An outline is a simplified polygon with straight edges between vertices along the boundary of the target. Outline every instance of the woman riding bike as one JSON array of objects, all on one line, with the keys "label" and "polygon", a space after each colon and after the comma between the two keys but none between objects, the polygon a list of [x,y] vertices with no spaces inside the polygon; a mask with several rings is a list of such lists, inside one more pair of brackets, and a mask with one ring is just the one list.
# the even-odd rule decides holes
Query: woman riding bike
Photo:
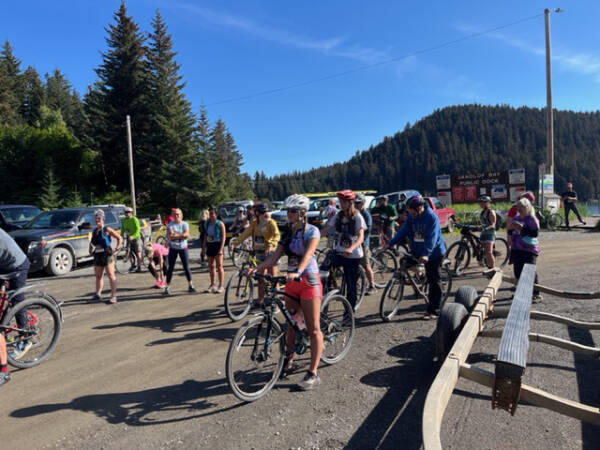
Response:
[{"label": "woman riding bike", "polygon": [[[306,213],[309,207],[309,199],[304,196],[295,194],[288,197],[285,201],[285,206],[287,210],[287,220],[290,224],[289,230],[282,237],[274,253],[254,269],[249,269],[248,274],[267,269],[275,265],[280,257],[285,253],[288,257],[288,265],[286,277],[285,293],[299,299],[300,303],[288,297],[285,298],[285,306],[290,310],[300,310],[304,318],[310,339],[311,357],[309,369],[299,386],[302,390],[310,390],[322,382],[317,373],[318,365],[323,349],[323,338],[320,328],[320,314],[322,295],[322,290],[317,263],[314,257],[314,253],[320,241],[320,232],[316,227],[307,223]],[[296,367],[293,363],[295,332],[292,327],[287,327],[286,340],[286,355],[283,372],[284,376],[289,373],[293,372]]]},{"label": "woman riding bike", "polygon": [[[230,252],[235,247],[251,236],[253,244],[253,250],[255,250],[257,259],[262,262],[273,253],[278,244],[280,237],[280,233],[276,222],[267,216],[269,211],[266,205],[262,204],[255,204],[254,209],[257,217],[250,224],[239,236],[231,240],[229,246]],[[258,304],[261,304],[264,298],[264,284],[261,279],[258,288]],[[277,276],[277,266],[275,265],[268,269],[260,272],[261,274],[268,273],[273,276]]]}]

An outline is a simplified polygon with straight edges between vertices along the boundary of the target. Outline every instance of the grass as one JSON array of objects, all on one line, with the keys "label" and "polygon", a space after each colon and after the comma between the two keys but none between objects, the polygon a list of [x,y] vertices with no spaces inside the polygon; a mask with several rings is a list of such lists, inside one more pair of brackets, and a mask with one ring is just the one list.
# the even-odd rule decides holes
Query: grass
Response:
[{"label": "grass", "polygon": [[[473,204],[452,204],[448,206],[454,210],[457,223],[461,224],[480,225],[480,217],[481,209],[478,203]],[[499,202],[497,203],[492,203],[492,208],[505,214],[512,205],[510,202]]]}]

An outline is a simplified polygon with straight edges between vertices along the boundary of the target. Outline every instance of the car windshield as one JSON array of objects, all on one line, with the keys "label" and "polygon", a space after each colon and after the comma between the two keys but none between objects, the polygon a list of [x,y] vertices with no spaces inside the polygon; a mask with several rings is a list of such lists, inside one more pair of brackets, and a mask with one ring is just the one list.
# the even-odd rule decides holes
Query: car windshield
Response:
[{"label": "car windshield", "polygon": [[71,222],[76,222],[79,215],[79,211],[48,211],[40,214],[27,224],[26,228],[34,229],[47,228],[71,228]]},{"label": "car windshield", "polygon": [[22,222],[27,222],[34,218],[37,214],[41,213],[39,209],[34,207],[17,207],[13,208],[1,208],[2,215],[7,223]]},{"label": "car windshield", "polygon": [[311,202],[309,206],[309,211],[319,211],[321,202],[320,200],[315,200]]},{"label": "car windshield", "polygon": [[222,218],[235,217],[237,214],[237,210],[239,207],[239,205],[225,205],[218,208],[218,213]]}]

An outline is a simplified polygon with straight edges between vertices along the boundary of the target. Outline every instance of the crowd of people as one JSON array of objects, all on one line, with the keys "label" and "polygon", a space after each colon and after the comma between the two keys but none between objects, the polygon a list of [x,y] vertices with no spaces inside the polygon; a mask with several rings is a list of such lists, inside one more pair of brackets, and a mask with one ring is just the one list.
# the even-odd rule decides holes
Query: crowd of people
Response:
[{"label": "crowd of people", "polygon": [[[327,221],[322,231],[307,222],[309,200],[306,196],[294,194],[286,199],[285,204],[288,226],[282,235],[266,204],[258,203],[247,209],[240,208],[231,228],[237,236],[229,242],[231,250],[248,238],[252,238],[252,247],[259,264],[246,272],[276,275],[279,258],[287,256],[285,293],[300,300],[285,299],[286,307],[294,313],[302,313],[312,345],[309,369],[299,385],[303,389],[311,389],[321,383],[317,370],[323,346],[323,339],[319,325],[320,306],[323,292],[315,253],[322,236],[328,236],[335,251],[334,266],[342,266],[348,289],[346,295],[353,308],[356,304],[359,267],[364,267],[369,285],[367,294],[375,292],[372,269],[369,264],[371,235],[373,224],[372,214],[376,215],[387,239],[382,245],[383,249],[408,241],[412,255],[418,264],[423,264],[428,284],[428,307],[422,319],[429,320],[437,316],[442,296],[441,266],[446,254],[446,248],[438,218],[419,194],[409,198],[397,209],[388,203],[385,196],[378,197],[376,207],[369,212],[366,207],[364,194],[343,190],[337,193],[339,209],[333,201],[326,210]],[[154,287],[164,289],[164,296],[172,295],[170,286],[176,261],[180,258],[190,294],[197,292],[192,280],[188,247],[190,228],[180,208],[173,208],[164,223],[167,231],[167,245],[149,242],[142,244],[140,225],[131,208],[126,208],[121,232],[106,226],[104,210],[98,209],[94,217],[96,227],[91,234],[89,251],[93,259],[95,278],[95,293],[92,300],[101,301],[105,273],[109,280],[111,295],[109,303],[117,303],[117,283],[115,273],[115,254],[127,238],[131,251],[131,271],[141,272],[142,251],[149,260],[149,271],[155,280]],[[533,207],[536,198],[532,192],[525,192],[508,212],[507,229],[511,261],[517,280],[525,263],[535,264],[540,251],[538,236],[540,226]],[[212,207],[199,216],[199,234],[202,245],[201,263],[209,262],[210,284],[203,292],[222,293],[224,280],[223,257],[227,230],[216,209]],[[27,257],[10,236],[0,228],[0,274],[9,279],[12,290],[25,286],[29,265]],[[488,267],[495,267],[494,248],[498,218],[489,196],[478,197],[480,206],[481,240]],[[293,352],[295,336],[293,328],[287,328],[284,376],[296,369]],[[7,363],[6,342],[0,332],[0,386],[10,379]],[[568,225],[568,214],[572,209],[583,224],[575,205],[577,198],[570,182],[563,197]],[[12,350],[11,357],[19,359],[31,344],[25,341]],[[17,320],[19,327],[25,327],[27,319],[24,312]],[[259,284],[258,304],[264,300],[264,286]],[[542,301],[539,292],[534,291],[534,302]],[[23,300],[23,295],[13,297],[13,304]],[[396,232],[395,225],[398,220],[402,224]]]}]

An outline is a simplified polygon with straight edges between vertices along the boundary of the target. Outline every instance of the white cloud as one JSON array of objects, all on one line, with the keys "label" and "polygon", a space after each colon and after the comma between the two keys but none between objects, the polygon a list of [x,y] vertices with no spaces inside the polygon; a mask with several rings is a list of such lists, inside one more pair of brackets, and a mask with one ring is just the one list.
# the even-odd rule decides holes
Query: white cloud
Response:
[{"label": "white cloud", "polygon": [[206,22],[214,26],[234,29],[264,40],[302,49],[317,51],[323,54],[342,57],[359,61],[365,63],[375,63],[390,57],[387,52],[357,45],[346,44],[347,38],[343,36],[339,36],[321,39],[310,37],[274,27],[263,25],[251,19],[241,17],[186,3],[177,3],[176,6],[196,15]]}]

